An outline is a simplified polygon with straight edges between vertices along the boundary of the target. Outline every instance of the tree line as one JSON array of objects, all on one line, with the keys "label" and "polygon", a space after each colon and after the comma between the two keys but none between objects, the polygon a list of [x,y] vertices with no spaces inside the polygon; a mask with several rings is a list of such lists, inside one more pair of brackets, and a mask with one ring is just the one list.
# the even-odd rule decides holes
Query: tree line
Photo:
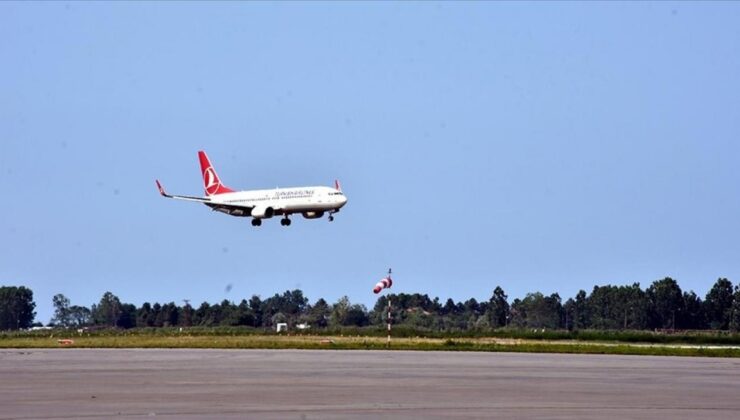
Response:
[{"label": "tree line", "polygon": [[[97,303],[89,307],[74,305],[62,293],[53,296],[54,316],[48,325],[69,328],[90,327],[94,326],[124,328],[214,326],[245,326],[257,328],[274,328],[277,323],[287,323],[292,327],[303,323],[313,328],[382,326],[387,322],[388,300],[391,300],[392,322],[422,331],[483,331],[501,328],[628,330],[699,330],[703,329],[740,331],[740,285],[734,286],[725,278],[718,279],[703,299],[692,291],[684,292],[673,278],[663,278],[642,289],[639,284],[595,286],[590,293],[582,290],[564,302],[558,294],[545,295],[539,292],[529,293],[523,298],[510,301],[501,287],[496,287],[489,299],[480,301],[473,298],[459,302],[449,299],[443,302],[426,294],[410,293],[380,295],[371,311],[361,304],[353,304],[346,296],[331,304],[321,297],[311,304],[300,289],[290,290],[264,299],[256,295],[238,302],[227,300],[214,304],[204,302],[195,308],[186,301],[182,306],[172,302],[162,304],[145,302],[140,306],[123,302],[111,292],[106,292]],[[24,287],[0,287],[0,330],[24,329],[33,325],[35,304],[32,291]]]}]

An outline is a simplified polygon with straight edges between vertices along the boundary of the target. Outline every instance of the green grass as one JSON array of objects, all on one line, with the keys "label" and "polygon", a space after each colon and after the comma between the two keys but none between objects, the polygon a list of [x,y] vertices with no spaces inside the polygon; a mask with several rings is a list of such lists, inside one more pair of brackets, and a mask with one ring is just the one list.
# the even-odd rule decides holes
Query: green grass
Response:
[{"label": "green grass", "polygon": [[[240,334],[207,334],[203,331],[177,333],[173,331],[111,331],[80,335],[76,333],[60,334],[57,330],[54,334],[20,333],[0,335],[0,348],[207,348],[230,349],[339,349],[354,350],[359,349],[374,350],[387,349],[385,337],[360,335],[352,336],[290,335],[260,334],[258,330]],[[591,354],[740,357],[740,349],[730,348],[709,348],[698,346],[686,348],[663,344],[644,344],[591,342],[575,340],[555,341],[504,338],[486,337],[435,338],[423,337],[393,337],[390,349],[396,350],[465,351]],[[57,340],[64,338],[74,339],[74,344],[67,346],[60,345]]]},{"label": "green grass", "polygon": [[[485,338],[515,339],[545,341],[570,341],[628,343],[680,344],[709,345],[740,345],[740,334],[726,331],[695,331],[663,332],[624,330],[583,330],[577,331],[555,330],[540,330],[505,328],[493,330],[435,331],[403,325],[393,326],[393,338],[416,338],[420,337],[444,339]],[[251,336],[255,335],[278,336],[273,330],[261,329],[239,326],[233,327],[185,327],[181,333],[178,327],[119,329],[99,329],[86,331],[84,336],[175,336],[183,334],[191,336]],[[349,327],[309,330],[299,334],[307,336],[352,336],[385,337],[387,333],[385,326],[370,326],[368,327]],[[0,332],[0,341],[8,338],[27,337],[47,337],[51,334],[79,335],[74,331],[54,330],[29,332],[25,331],[7,332]]]}]

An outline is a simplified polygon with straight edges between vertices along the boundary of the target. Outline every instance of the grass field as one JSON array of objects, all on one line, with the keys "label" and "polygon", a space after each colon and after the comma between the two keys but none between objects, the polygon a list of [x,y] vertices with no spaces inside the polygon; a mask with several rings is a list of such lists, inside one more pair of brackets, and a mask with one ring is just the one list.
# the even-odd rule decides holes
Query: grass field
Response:
[{"label": "grass field", "polygon": [[[251,334],[213,335],[181,333],[159,334],[84,334],[55,332],[43,334],[16,334],[0,336],[0,348],[207,348],[230,349],[357,349],[375,350],[388,349],[385,337],[373,336],[342,336]],[[735,346],[684,344],[605,342],[576,340],[542,340],[488,337],[434,338],[412,337],[392,338],[390,349],[395,350],[518,352],[600,354],[740,357],[740,347]],[[71,339],[73,343],[59,344],[62,339]]]}]

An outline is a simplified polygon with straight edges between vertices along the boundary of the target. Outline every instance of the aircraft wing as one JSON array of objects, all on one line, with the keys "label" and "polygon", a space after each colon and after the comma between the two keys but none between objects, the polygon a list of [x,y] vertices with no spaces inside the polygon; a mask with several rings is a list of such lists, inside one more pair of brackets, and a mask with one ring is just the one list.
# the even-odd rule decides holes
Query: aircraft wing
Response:
[{"label": "aircraft wing", "polygon": [[[168,194],[164,189],[158,179],[156,182],[159,192],[163,197],[187,201],[200,202],[211,208],[213,210],[235,216],[241,216],[246,217],[251,216],[254,205],[249,205],[226,203],[215,201],[208,197],[200,197]],[[274,206],[274,215],[281,215],[286,213],[282,206]]]},{"label": "aircraft wing", "polygon": [[157,179],[156,182],[159,192],[163,197],[182,200],[187,201],[210,203],[210,198],[196,197],[192,196],[174,195],[169,194],[165,191],[160,182]]}]

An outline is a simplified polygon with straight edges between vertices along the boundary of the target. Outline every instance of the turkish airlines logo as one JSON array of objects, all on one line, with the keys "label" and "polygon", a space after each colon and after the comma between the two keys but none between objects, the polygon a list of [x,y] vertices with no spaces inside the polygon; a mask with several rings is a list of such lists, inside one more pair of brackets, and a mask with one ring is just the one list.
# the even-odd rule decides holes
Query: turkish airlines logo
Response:
[{"label": "turkish airlines logo", "polygon": [[207,194],[211,195],[216,193],[220,184],[216,175],[212,167],[208,167],[204,172],[204,177],[205,187]]}]

